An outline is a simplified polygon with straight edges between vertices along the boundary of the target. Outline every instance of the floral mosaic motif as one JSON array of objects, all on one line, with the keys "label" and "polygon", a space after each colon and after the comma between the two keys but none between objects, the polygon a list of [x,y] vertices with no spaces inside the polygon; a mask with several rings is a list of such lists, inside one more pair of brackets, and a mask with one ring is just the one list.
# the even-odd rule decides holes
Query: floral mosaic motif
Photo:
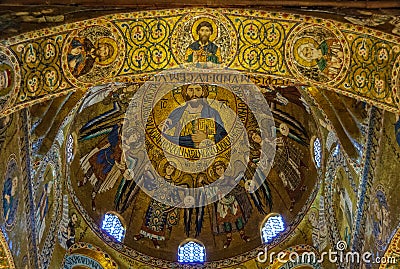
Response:
[{"label": "floral mosaic motif", "polygon": [[36,95],[44,95],[59,91],[66,89],[68,85],[63,78],[60,61],[61,57],[61,48],[65,37],[63,34],[34,40],[29,40],[28,42],[19,44],[14,47],[14,51],[17,53],[18,57],[23,63],[21,66],[21,75],[23,78],[22,90],[19,96],[19,101],[25,101]]},{"label": "floral mosaic motif", "polygon": [[302,80],[313,82],[318,84],[323,83],[330,85],[335,85],[345,76],[349,62],[349,50],[344,37],[339,30],[331,30],[325,27],[309,24],[296,26],[287,41],[288,49],[286,52],[286,60],[291,71]]},{"label": "floral mosaic motif", "polygon": [[67,73],[72,82],[77,80],[84,83],[96,82],[101,79],[116,75],[124,58],[125,44],[121,39],[116,28],[112,27],[110,23],[104,23],[104,25],[93,25],[80,30],[75,30],[69,35],[64,44],[63,53],[63,68]]},{"label": "floral mosaic motif", "polygon": [[156,70],[161,70],[165,68],[169,65],[175,65],[170,52],[169,43],[169,38],[176,18],[171,18],[158,18],[142,19],[117,21],[116,25],[123,34],[125,38],[127,54],[123,67],[119,74],[133,73],[131,72],[140,73]]},{"label": "floral mosaic motif", "polygon": [[188,241],[178,247],[178,262],[181,263],[204,263],[206,259],[206,249],[204,245],[199,242],[192,241]]},{"label": "floral mosaic motif", "polygon": [[396,92],[395,85],[392,93],[390,86],[390,74],[393,72],[392,84],[396,85],[395,78],[396,80],[396,65],[394,62],[396,55],[399,51],[399,47],[392,47],[391,44],[385,41],[376,39],[368,38],[368,36],[358,35],[360,36],[349,35],[348,39],[352,40],[349,44],[351,51],[353,52],[349,69],[349,75],[343,85],[346,89],[363,96],[369,96],[373,99],[378,100],[385,100],[394,106],[398,99]]},{"label": "floral mosaic motif", "polygon": [[239,39],[238,44],[238,54],[232,66],[237,66],[249,71],[257,71],[269,74],[287,75],[288,73],[284,64],[283,47],[287,35],[286,30],[287,27],[291,27],[295,24],[292,23],[253,17],[236,17],[230,17],[230,18],[234,24]]}]

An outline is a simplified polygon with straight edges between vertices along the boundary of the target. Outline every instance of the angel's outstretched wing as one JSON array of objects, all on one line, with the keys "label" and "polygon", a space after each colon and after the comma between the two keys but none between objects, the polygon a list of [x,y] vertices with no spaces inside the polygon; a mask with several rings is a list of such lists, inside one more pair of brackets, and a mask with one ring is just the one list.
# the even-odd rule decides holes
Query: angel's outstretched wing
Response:
[{"label": "angel's outstretched wing", "polygon": [[247,173],[243,178],[245,185],[254,204],[259,212],[264,215],[268,213],[268,208],[271,212],[273,204],[271,191],[268,184],[267,179],[263,172],[258,168],[253,172]]},{"label": "angel's outstretched wing", "polygon": [[[185,208],[184,211],[184,218],[185,232],[187,236],[189,236],[191,229],[193,212],[195,215],[195,237],[197,237],[200,233],[202,229],[204,216],[205,206],[199,206],[201,207],[191,208]],[[199,199],[204,201],[205,197],[205,194],[201,194],[195,199]],[[200,203],[203,204],[205,203]]]},{"label": "angel's outstretched wing", "polygon": [[80,113],[86,108],[100,102],[106,98],[110,93],[111,91],[115,90],[115,86],[119,86],[124,84],[122,83],[110,83],[110,84],[98,86],[95,86],[89,89],[89,92],[83,103],[81,105],[79,109],[78,113]]},{"label": "angel's outstretched wing", "polygon": [[115,206],[118,213],[123,213],[135,199],[139,191],[141,186],[147,187],[149,189],[151,188],[145,184],[152,181],[156,178],[153,174],[145,169],[145,163],[144,152],[139,151],[135,157],[126,155],[126,169],[124,173],[119,187],[115,196]]}]

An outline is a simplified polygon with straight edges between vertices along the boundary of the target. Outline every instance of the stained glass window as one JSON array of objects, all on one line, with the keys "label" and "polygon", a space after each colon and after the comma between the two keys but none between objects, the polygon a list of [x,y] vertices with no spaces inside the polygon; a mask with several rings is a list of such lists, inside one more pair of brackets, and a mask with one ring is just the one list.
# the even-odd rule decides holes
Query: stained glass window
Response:
[{"label": "stained glass window", "polygon": [[322,155],[322,150],[321,143],[319,138],[316,138],[314,141],[313,145],[314,147],[314,160],[317,167],[319,168],[321,167]]},{"label": "stained glass window", "polygon": [[113,237],[119,242],[123,242],[122,241],[125,235],[125,229],[117,215],[110,213],[105,213],[101,228],[108,234]]},{"label": "stained glass window", "polygon": [[269,243],[282,232],[285,230],[285,225],[283,219],[281,215],[278,214],[273,216],[268,217],[266,221],[264,223],[261,229],[261,234],[263,243]]},{"label": "stained glass window", "polygon": [[192,241],[188,241],[188,242],[183,244],[178,247],[178,262],[183,263],[201,263],[205,262],[206,258],[206,254],[204,245],[199,242]]}]

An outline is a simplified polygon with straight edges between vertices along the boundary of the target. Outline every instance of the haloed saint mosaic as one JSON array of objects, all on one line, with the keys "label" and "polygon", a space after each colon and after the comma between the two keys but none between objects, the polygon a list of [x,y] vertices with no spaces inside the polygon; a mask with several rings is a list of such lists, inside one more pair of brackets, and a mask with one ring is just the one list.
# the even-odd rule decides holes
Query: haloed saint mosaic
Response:
[{"label": "haloed saint mosaic", "polygon": [[[83,215],[106,241],[120,251],[128,253],[133,250],[168,260],[176,259],[176,248],[181,241],[189,237],[194,237],[201,241],[211,253],[207,259],[227,258],[243,252],[234,247],[239,246],[248,251],[260,246],[259,225],[267,213],[280,212],[287,224],[286,235],[295,228],[309,202],[313,199],[317,176],[310,153],[310,133],[317,129],[311,114],[296,112],[307,111],[308,107],[296,87],[276,88],[263,87],[262,91],[246,77],[225,69],[202,69],[188,67],[182,70],[175,70],[161,73],[142,85],[136,84],[113,83],[94,87],[81,102],[71,130],[72,136],[77,138],[78,150],[71,164],[70,191]],[[123,227],[121,243],[114,242],[99,226],[106,211],[117,215]],[[294,115],[307,115],[299,118]]]}]

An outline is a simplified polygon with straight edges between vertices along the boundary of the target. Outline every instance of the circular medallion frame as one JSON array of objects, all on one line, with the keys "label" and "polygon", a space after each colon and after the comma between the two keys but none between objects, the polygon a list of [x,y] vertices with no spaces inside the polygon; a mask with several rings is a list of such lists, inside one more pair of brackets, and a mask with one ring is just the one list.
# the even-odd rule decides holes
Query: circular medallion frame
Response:
[{"label": "circular medallion frame", "polygon": [[94,21],[90,24],[83,28],[73,30],[66,38],[62,51],[62,68],[65,75],[72,84],[79,87],[88,87],[102,83],[117,75],[119,71],[122,67],[125,60],[125,42],[123,37],[117,28],[110,22],[106,20],[99,19]]},{"label": "circular medallion frame", "polygon": [[287,44],[285,52],[285,58],[288,66],[293,75],[300,80],[313,84],[332,87],[341,82],[347,74],[350,62],[350,51],[346,40],[344,36],[337,28],[332,25],[328,28],[324,26],[319,25],[302,23],[295,27],[289,35],[287,39]]},{"label": "circular medallion frame", "polygon": [[13,105],[19,92],[21,80],[20,67],[17,59],[10,49],[6,47],[0,45],[0,112],[5,110]]}]

